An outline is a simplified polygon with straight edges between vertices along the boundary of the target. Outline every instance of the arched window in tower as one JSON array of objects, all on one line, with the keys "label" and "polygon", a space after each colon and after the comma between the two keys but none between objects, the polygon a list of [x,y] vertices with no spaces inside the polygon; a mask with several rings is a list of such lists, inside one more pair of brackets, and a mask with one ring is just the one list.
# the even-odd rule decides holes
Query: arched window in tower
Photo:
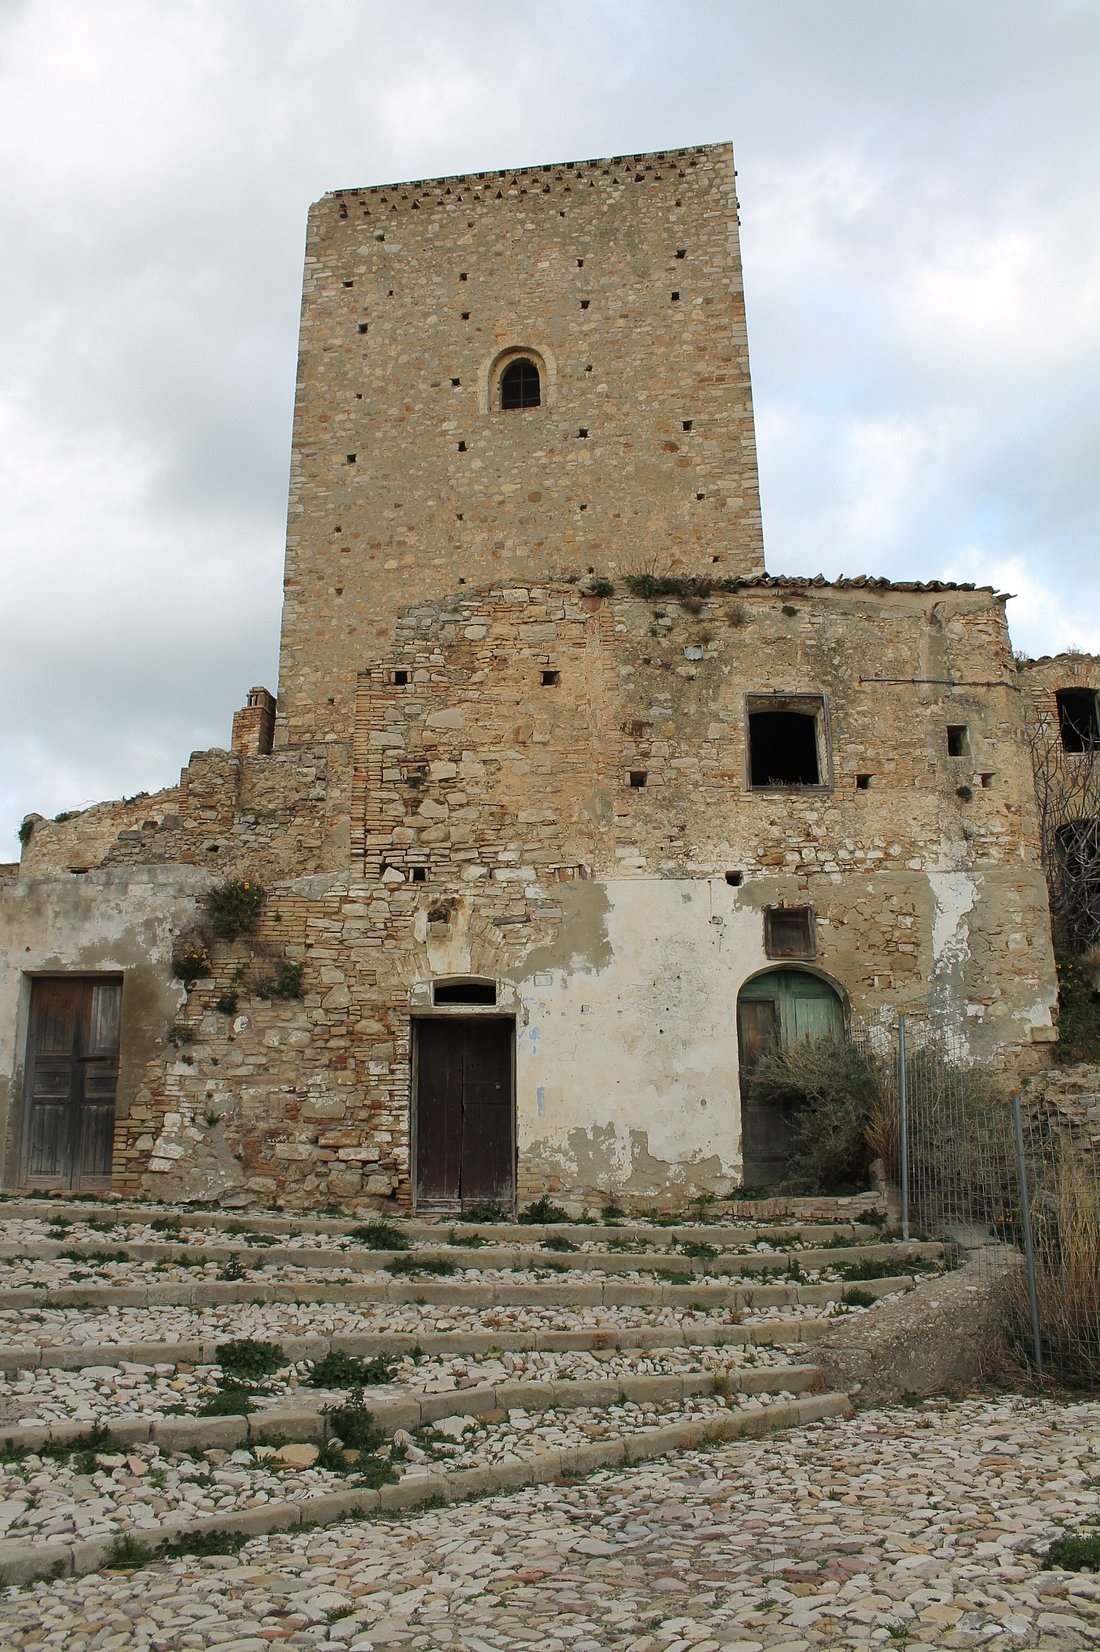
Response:
[{"label": "arched window in tower", "polygon": [[508,363],[501,375],[500,382],[500,405],[502,410],[526,409],[541,406],[541,384],[539,370],[534,361],[522,355]]}]

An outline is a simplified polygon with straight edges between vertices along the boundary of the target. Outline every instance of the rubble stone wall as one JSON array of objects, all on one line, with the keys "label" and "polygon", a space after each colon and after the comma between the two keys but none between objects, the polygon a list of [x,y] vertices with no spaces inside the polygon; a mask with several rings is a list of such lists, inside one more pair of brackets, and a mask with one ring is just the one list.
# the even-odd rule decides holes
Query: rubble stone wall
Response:
[{"label": "rubble stone wall", "polygon": [[[332,193],[311,207],[308,227],[291,474],[277,744],[295,744],[342,732],[351,719],[357,670],[387,655],[397,614],[417,597],[439,598],[463,581],[471,587],[593,566],[607,573],[632,566],[754,574],[764,566],[732,149],[714,146]],[[493,377],[503,351],[524,350],[542,365],[539,407],[500,412]]]}]

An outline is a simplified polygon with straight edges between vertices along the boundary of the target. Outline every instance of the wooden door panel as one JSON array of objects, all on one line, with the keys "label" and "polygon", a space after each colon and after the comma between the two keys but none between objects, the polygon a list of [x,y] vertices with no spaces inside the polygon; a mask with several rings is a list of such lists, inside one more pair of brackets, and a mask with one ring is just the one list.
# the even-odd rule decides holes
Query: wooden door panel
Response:
[{"label": "wooden door panel", "polygon": [[84,1179],[100,1182],[110,1177],[117,1084],[121,981],[73,977],[33,981],[27,1055],[27,1106],[25,1174],[28,1179],[77,1188]]},{"label": "wooden door panel", "polygon": [[777,1003],[770,999],[755,1000],[743,999],[738,1010],[740,1067],[743,1073],[750,1073],[762,1056],[775,1050],[779,1042],[779,1023]]},{"label": "wooden door panel", "polygon": [[418,1198],[427,1201],[456,1201],[460,1198],[462,1107],[462,1080],[464,1049],[461,1021],[446,1019],[425,1019],[414,1022],[416,1043],[416,1142]]},{"label": "wooden door panel", "polygon": [[512,1023],[504,1020],[485,1018],[466,1022],[461,1188],[463,1201],[490,1199],[507,1204],[513,1197]]},{"label": "wooden door panel", "polygon": [[424,1018],[413,1023],[416,1052],[416,1188],[419,1203],[452,1205],[488,1199],[510,1204],[514,1196],[514,1115],[512,1081],[512,1023],[503,1019],[470,1017]]}]

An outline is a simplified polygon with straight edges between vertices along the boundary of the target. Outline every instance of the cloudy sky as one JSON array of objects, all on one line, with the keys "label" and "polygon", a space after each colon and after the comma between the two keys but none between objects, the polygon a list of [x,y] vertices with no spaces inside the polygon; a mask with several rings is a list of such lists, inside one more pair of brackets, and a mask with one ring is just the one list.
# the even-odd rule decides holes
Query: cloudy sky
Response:
[{"label": "cloudy sky", "polygon": [[773,571],[979,580],[1020,594],[1010,608],[1017,644],[1033,654],[1073,645],[1100,650],[1100,213],[1100,0],[405,0],[0,0],[0,482],[0,839],[23,818],[174,782],[191,749],[227,743],[230,715],[253,683],[273,685],[301,260],[307,202],[331,188],[732,138],[736,147],[768,562]]}]

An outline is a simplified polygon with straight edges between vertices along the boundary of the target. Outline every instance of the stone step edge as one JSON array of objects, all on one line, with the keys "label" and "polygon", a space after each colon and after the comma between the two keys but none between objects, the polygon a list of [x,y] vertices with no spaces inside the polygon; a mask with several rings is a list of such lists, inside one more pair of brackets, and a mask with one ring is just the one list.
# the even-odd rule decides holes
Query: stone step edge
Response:
[{"label": "stone step edge", "polygon": [[[376,1490],[333,1491],[307,1501],[272,1503],[236,1513],[210,1516],[198,1521],[164,1521],[152,1535],[137,1527],[127,1534],[141,1542],[151,1535],[162,1541],[177,1541],[212,1531],[230,1531],[255,1536],[337,1523],[345,1519],[410,1510],[438,1499],[450,1503],[586,1475],[614,1466],[642,1462],[708,1443],[762,1435],[852,1413],[851,1403],[846,1393],[830,1391],[776,1404],[751,1407],[698,1420],[669,1424],[618,1438],[483,1467],[433,1473]],[[0,1542],[0,1586],[19,1585],[54,1576],[80,1576],[104,1568],[116,1537],[62,1542]]]},{"label": "stone step edge", "polygon": [[[560,1253],[501,1246],[474,1248],[442,1246],[421,1251],[365,1250],[342,1252],[324,1249],[202,1245],[201,1256],[211,1264],[255,1258],[254,1266],[276,1266],[316,1270],[342,1268],[361,1273],[385,1271],[391,1262],[412,1258],[423,1265],[441,1260],[467,1271],[506,1268],[531,1270],[540,1266],[569,1272],[594,1271],[613,1276],[632,1271],[651,1273],[681,1272],[703,1280],[726,1272],[783,1274],[792,1261],[810,1270],[859,1261],[942,1259],[944,1246],[934,1241],[874,1241],[867,1244],[786,1252],[744,1252],[709,1258],[692,1258],[670,1251]],[[106,1245],[93,1242],[33,1241],[25,1243],[0,1241],[0,1260],[55,1260],[65,1251],[93,1259]],[[176,1262],[196,1256],[199,1248],[176,1242],[119,1241],[111,1248],[123,1251],[132,1262]]]},{"label": "stone step edge", "polygon": [[[190,1210],[169,1206],[144,1206],[83,1201],[0,1199],[0,1222],[6,1217],[51,1220],[62,1214],[72,1221],[102,1216],[145,1224],[159,1217],[177,1215],[185,1226],[218,1229],[238,1224],[258,1232],[293,1234],[310,1233],[340,1235],[373,1221],[391,1221],[410,1237],[432,1239],[443,1227],[468,1228],[473,1232],[498,1234],[502,1241],[512,1243],[554,1234],[570,1237],[613,1238],[684,1236],[698,1241],[717,1242],[738,1230],[731,1224],[741,1220],[764,1237],[806,1230],[827,1238],[845,1229],[855,1236],[877,1232],[876,1225],[843,1218],[809,1217],[801,1222],[796,1212],[788,1220],[774,1213],[761,1217],[734,1215],[726,1222],[653,1225],[627,1219],[610,1224],[565,1222],[544,1224],[511,1222],[479,1223],[449,1213],[430,1221],[396,1212],[374,1212],[362,1217],[328,1218],[303,1215],[277,1216],[243,1210],[235,1213],[212,1210]],[[886,1210],[882,1200],[869,1208]]]},{"label": "stone step edge", "polygon": [[869,1280],[829,1282],[813,1285],[720,1286],[700,1280],[687,1285],[628,1283],[582,1284],[538,1281],[519,1285],[436,1283],[429,1279],[387,1283],[232,1282],[176,1283],[147,1286],[80,1285],[52,1287],[19,1287],[0,1290],[0,1309],[77,1307],[85,1310],[114,1307],[185,1307],[247,1303],[422,1304],[457,1307],[511,1307],[690,1306],[695,1303],[716,1308],[739,1309],[797,1304],[824,1305],[838,1300],[847,1291],[855,1288],[875,1297],[913,1288],[916,1279],[909,1275],[891,1275]]},{"label": "stone step edge", "polygon": [[[677,1404],[697,1394],[713,1393],[725,1384],[709,1372],[674,1374],[643,1373],[598,1379],[517,1380],[431,1394],[367,1395],[368,1408],[387,1437],[399,1429],[415,1430],[446,1415],[480,1416],[493,1411],[519,1409],[537,1411],[651,1401]],[[331,1392],[317,1390],[315,1400],[250,1413],[215,1417],[197,1415],[158,1417],[124,1414],[100,1421],[113,1437],[106,1451],[152,1442],[168,1452],[216,1447],[225,1449],[262,1444],[274,1438],[317,1443],[329,1436],[324,1407],[337,1402]],[[806,1390],[823,1381],[817,1366],[792,1364],[729,1372],[728,1381],[730,1392],[751,1393]],[[0,1426],[0,1442],[6,1450],[34,1450],[45,1444],[66,1444],[83,1437],[94,1424],[84,1421]]]},{"label": "stone step edge", "polygon": [[[672,1326],[566,1330],[502,1331],[434,1333],[354,1332],[313,1335],[273,1336],[291,1362],[320,1359],[332,1351],[365,1357],[381,1354],[402,1355],[417,1349],[428,1356],[489,1355],[499,1352],[563,1352],[611,1350],[642,1356],[655,1350],[673,1348],[800,1344],[826,1333],[828,1321],[789,1319],[728,1326]],[[233,1338],[227,1333],[210,1340],[127,1344],[0,1347],[0,1376],[36,1369],[78,1370],[93,1366],[177,1364],[215,1364],[218,1347]]]}]

